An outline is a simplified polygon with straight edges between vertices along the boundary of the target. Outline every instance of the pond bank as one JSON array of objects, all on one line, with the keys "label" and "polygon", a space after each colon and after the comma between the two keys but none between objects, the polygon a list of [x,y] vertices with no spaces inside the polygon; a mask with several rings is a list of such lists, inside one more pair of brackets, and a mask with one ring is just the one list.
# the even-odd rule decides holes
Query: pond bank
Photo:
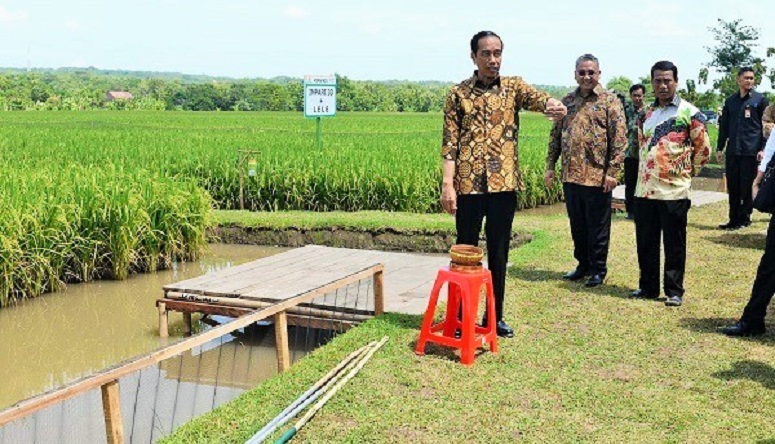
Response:
[{"label": "pond bank", "polygon": [[[447,231],[425,233],[415,232],[404,232],[389,230],[372,230],[360,231],[352,229],[335,227],[331,228],[313,228],[309,229],[291,228],[276,229],[267,227],[217,226],[208,229],[207,234],[210,241],[231,244],[269,245],[294,248],[312,244],[333,247],[391,251],[406,251],[428,253],[446,253],[455,241],[455,234]],[[531,240],[531,235],[521,232],[512,232],[511,248],[516,248]]]},{"label": "pond bank", "polygon": [[[216,211],[207,233],[211,242],[298,247],[311,244],[333,247],[428,253],[446,253],[455,240],[454,218],[444,214],[420,214],[367,211],[361,212],[333,212],[321,213],[289,211],[281,212]],[[530,241],[532,237],[528,232],[519,228],[520,211],[514,225],[511,248],[516,248]]]}]

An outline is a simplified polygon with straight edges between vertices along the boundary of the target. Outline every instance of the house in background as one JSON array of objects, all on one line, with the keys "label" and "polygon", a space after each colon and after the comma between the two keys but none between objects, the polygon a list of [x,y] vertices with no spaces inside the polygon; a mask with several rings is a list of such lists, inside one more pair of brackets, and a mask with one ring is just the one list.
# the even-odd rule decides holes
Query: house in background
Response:
[{"label": "house in background", "polygon": [[106,94],[106,101],[110,102],[116,100],[131,100],[134,98],[130,92],[122,91],[108,91]]}]

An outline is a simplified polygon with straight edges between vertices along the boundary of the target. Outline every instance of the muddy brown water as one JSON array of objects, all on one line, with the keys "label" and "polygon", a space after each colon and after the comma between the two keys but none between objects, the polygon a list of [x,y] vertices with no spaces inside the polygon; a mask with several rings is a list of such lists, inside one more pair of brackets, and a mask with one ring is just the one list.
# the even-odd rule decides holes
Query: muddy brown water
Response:
[{"label": "muddy brown water", "polygon": [[[203,258],[195,262],[178,264],[171,270],[149,274],[135,275],[124,281],[101,281],[68,286],[66,290],[23,301],[0,310],[0,410],[21,400],[60,386],[133,357],[146,353],[180,339],[182,321],[179,314],[170,314],[172,337],[164,340],[158,337],[158,313],[155,307],[155,300],[163,295],[162,287],[167,284],[195,277],[211,271],[276,254],[287,249],[271,247],[213,244]],[[252,378],[269,377],[276,371],[275,351],[273,345],[274,335],[269,333],[267,341],[259,341],[249,352],[267,357],[258,361],[266,363],[265,368],[257,368]],[[249,385],[234,380],[234,385]]]}]

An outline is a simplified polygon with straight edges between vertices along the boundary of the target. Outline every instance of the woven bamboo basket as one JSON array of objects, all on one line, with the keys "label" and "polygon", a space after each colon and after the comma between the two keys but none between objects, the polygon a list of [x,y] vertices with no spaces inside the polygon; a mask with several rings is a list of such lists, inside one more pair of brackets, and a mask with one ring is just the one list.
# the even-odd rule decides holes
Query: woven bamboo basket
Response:
[{"label": "woven bamboo basket", "polygon": [[450,257],[453,264],[468,266],[472,266],[479,265],[484,255],[484,252],[482,248],[474,246],[461,244],[456,244],[451,247],[450,252]]}]

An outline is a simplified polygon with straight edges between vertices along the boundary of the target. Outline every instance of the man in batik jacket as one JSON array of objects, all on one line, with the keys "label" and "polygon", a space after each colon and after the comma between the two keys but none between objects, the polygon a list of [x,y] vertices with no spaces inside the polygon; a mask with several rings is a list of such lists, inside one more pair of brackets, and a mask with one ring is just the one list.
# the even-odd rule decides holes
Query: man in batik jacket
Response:
[{"label": "man in batik jacket", "polygon": [[561,120],[556,121],[551,131],[546,162],[545,183],[548,188],[555,178],[556,162],[562,157],[562,181],[577,267],[562,277],[575,282],[588,276],[584,286],[591,287],[602,285],[608,274],[607,263],[610,239],[612,191],[617,183],[627,142],[625,116],[621,102],[616,95],[604,89],[599,82],[601,73],[598,59],[590,54],[584,54],[576,60],[574,74],[578,87],[561,100],[569,110],[567,116]]},{"label": "man in batik jacket", "polygon": [[519,170],[518,155],[519,109],[543,112],[551,118],[562,118],[567,110],[561,102],[539,91],[518,77],[503,77],[499,75],[503,46],[500,37],[491,31],[483,31],[474,35],[470,42],[471,58],[477,68],[473,76],[452,88],[447,98],[444,113],[444,130],[441,154],[443,173],[441,204],[444,210],[456,217],[457,244],[478,245],[483,219],[485,223],[488,266],[492,274],[495,300],[497,335],[504,337],[513,337],[513,329],[502,319],[506,272],[512,225],[517,202],[515,193],[524,189]]}]

